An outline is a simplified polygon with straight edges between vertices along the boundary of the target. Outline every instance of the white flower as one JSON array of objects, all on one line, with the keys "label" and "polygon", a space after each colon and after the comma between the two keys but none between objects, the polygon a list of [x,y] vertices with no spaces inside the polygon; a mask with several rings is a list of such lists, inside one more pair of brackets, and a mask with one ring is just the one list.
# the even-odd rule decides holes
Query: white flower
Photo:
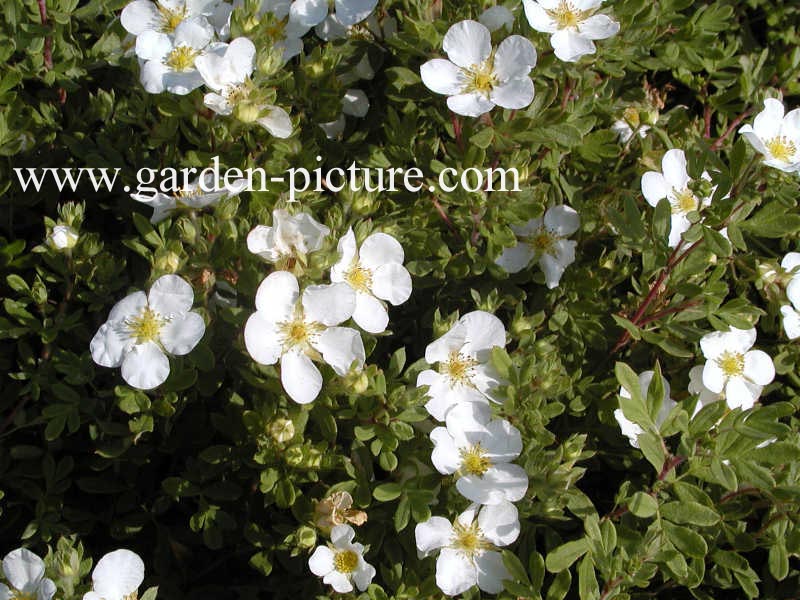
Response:
[{"label": "white flower", "polygon": [[107,320],[96,333],[90,344],[91,355],[98,365],[114,368],[121,367],[122,378],[131,386],[140,389],[151,389],[157,387],[167,379],[170,370],[169,361],[165,353],[176,355],[187,355],[197,344],[204,335],[205,323],[199,314],[191,311],[194,300],[193,288],[178,275],[164,275],[155,281],[147,295],[142,290],[129,295],[117,303],[112,309]]},{"label": "white flower", "polygon": [[[666,152],[662,159],[662,173],[654,171],[648,171],[642,176],[641,185],[643,194],[650,205],[655,207],[661,199],[667,198],[671,207],[671,227],[668,240],[669,247],[676,247],[681,240],[681,236],[692,226],[687,215],[691,212],[698,211],[711,204],[711,196],[700,199],[691,191],[689,185],[693,180],[688,176],[686,159],[684,151],[679,149],[673,149]],[[710,180],[709,175],[704,172],[701,177],[706,180]]]},{"label": "white flower", "polygon": [[756,341],[756,329],[743,330],[731,327],[729,332],[713,332],[701,337],[700,345],[706,360],[703,373],[703,383],[711,392],[720,393],[724,391],[727,404],[731,409],[740,408],[746,410],[752,407],[759,397],[763,388],[774,379],[775,371],[772,359],[764,351],[750,349]]},{"label": "white flower", "polygon": [[490,409],[486,404],[465,403],[453,407],[446,415],[446,427],[437,427],[429,434],[435,446],[430,459],[439,472],[447,475],[456,474],[458,478],[456,484],[458,491],[468,500],[481,504],[496,504],[506,501],[515,502],[524,498],[528,485],[528,476],[523,468],[510,462],[518,457],[522,450],[521,432],[506,420],[490,420]]},{"label": "white flower", "polygon": [[356,295],[356,305],[352,316],[354,321],[364,330],[371,333],[379,333],[384,331],[388,324],[388,313],[383,300],[387,301],[396,306],[405,302],[411,294],[412,284],[410,275],[403,265],[404,253],[402,246],[394,237],[380,232],[372,234],[366,238],[359,249],[353,231],[350,229],[338,242],[339,261],[331,268],[331,282],[344,283],[353,289]]},{"label": "white flower", "polygon": [[326,546],[318,546],[309,559],[310,570],[316,575],[323,578],[323,582],[332,586],[337,593],[348,593],[353,591],[355,585],[359,591],[365,591],[376,574],[375,568],[363,559],[364,547],[361,543],[353,543],[355,532],[348,524],[335,525],[331,532],[331,544]]},{"label": "white flower", "polygon": [[513,13],[507,8],[503,6],[493,6],[485,10],[480,16],[478,20],[492,32],[498,31],[504,27],[510,31],[513,29],[514,19]]},{"label": "white flower", "polygon": [[780,100],[769,98],[764,100],[764,110],[755,117],[752,126],[748,124],[739,129],[739,133],[745,137],[755,150],[764,156],[764,164],[778,169],[785,172],[793,172],[800,171],[800,108],[795,109],[784,115],[785,109],[783,104]]},{"label": "white flower", "polygon": [[370,103],[364,91],[357,89],[348,89],[342,100],[342,112],[336,121],[319,124],[324,131],[329,139],[335,139],[341,136],[344,130],[346,124],[345,115],[361,118],[365,117],[369,111]]},{"label": "white flower", "polygon": [[703,377],[704,365],[696,365],[690,370],[689,375],[690,381],[687,387],[690,394],[697,396],[697,401],[694,415],[703,407],[716,401],[720,400],[723,396],[722,394],[713,392],[707,388],[703,382]]},{"label": "white flower", "polygon": [[595,14],[602,4],[604,0],[523,0],[525,13],[531,27],[537,31],[552,34],[550,40],[556,57],[565,62],[574,62],[584,55],[595,53],[596,49],[593,40],[605,39],[617,35],[620,24],[604,14]]},{"label": "white flower", "polygon": [[427,369],[418,375],[417,386],[429,386],[427,394],[429,399],[425,407],[432,416],[440,421],[444,421],[447,413],[453,406],[463,402],[487,403],[487,398],[497,402],[493,395],[495,389],[501,382],[499,376],[489,362],[492,347],[505,347],[506,332],[502,323],[496,316],[484,311],[473,311],[461,317],[448,332],[427,346],[425,353],[425,359],[429,365],[439,364],[438,371]]},{"label": "white flower", "polygon": [[537,59],[535,47],[525,38],[516,34],[507,38],[493,51],[490,31],[483,24],[470,20],[464,20],[450,27],[444,38],[443,47],[449,59],[432,59],[421,66],[422,81],[433,92],[449,96],[446,104],[455,113],[468,116],[477,117],[491,110],[496,105],[510,109],[520,109],[529,106],[534,96],[534,86],[529,74]]},{"label": "white flower", "polygon": [[56,592],[56,586],[53,581],[45,577],[45,566],[43,560],[35,554],[24,548],[20,548],[7,553],[2,562],[2,568],[8,585],[0,583],[0,600],[50,600]]},{"label": "white flower", "polygon": [[322,376],[312,360],[322,360],[331,366],[338,375],[345,375],[353,363],[361,370],[365,359],[365,350],[359,333],[352,328],[335,326],[350,318],[356,305],[355,292],[345,284],[318,285],[306,287],[301,297],[297,278],[287,271],[278,271],[270,274],[259,286],[256,297],[256,311],[247,321],[244,332],[245,345],[252,358],[260,364],[271,365],[280,361],[281,381],[288,395],[297,403],[308,404],[316,398],[322,388]]},{"label": "white flower", "polygon": [[321,248],[324,238],[328,236],[330,232],[329,228],[319,223],[307,213],[300,213],[296,215],[290,215],[285,209],[274,209],[273,214],[273,226],[258,225],[248,234],[247,241],[248,250],[253,253],[272,263],[287,259],[298,258],[303,262],[308,254]]},{"label": "white flower", "polygon": [[180,95],[186,95],[203,84],[203,79],[196,67],[196,60],[204,54],[214,35],[214,29],[203,16],[182,21],[176,28],[173,35],[151,30],[145,31],[138,36],[136,42],[136,55],[145,61],[141,69],[140,78],[145,90],[150,93],[160,93],[165,90]]},{"label": "white flower", "polygon": [[104,555],[97,563],[92,573],[92,591],[88,592],[83,596],[83,600],[128,600],[136,597],[137,590],[143,581],[145,568],[142,559],[135,553],[126,549],[119,549]]},{"label": "white flower", "polygon": [[527,267],[532,260],[536,259],[545,276],[547,286],[551,289],[557,287],[566,267],[574,262],[577,242],[565,238],[577,231],[580,225],[579,214],[569,206],[559,205],[547,209],[543,218],[532,219],[522,226],[510,226],[519,239],[517,246],[505,249],[495,262],[509,273],[516,273]]},{"label": "white flower", "polygon": [[283,51],[282,58],[285,63],[302,52],[303,46],[302,37],[309,31],[310,27],[301,24],[290,18],[291,0],[262,0],[259,10],[259,15],[270,14],[274,20],[268,31],[276,41],[275,47]]},{"label": "white flower", "polygon": [[[635,448],[639,448],[638,437],[645,432],[641,426],[631,421],[626,417],[621,409],[614,410],[614,416],[617,421],[624,436],[628,437],[631,445]],[[677,403],[669,397],[670,391],[670,387],[668,382],[662,378],[664,389],[664,393],[661,407],[655,419],[655,423],[657,427],[661,426]],[[646,397],[655,372],[653,370],[643,371],[639,376],[639,381],[642,397]],[[631,393],[624,387],[620,387],[619,395],[628,399],[632,397]]]},{"label": "white flower", "polygon": [[517,507],[508,502],[480,507],[479,513],[477,505],[473,505],[458,516],[452,524],[446,518],[435,516],[415,527],[416,545],[421,558],[440,550],[436,565],[436,584],[446,595],[458,595],[476,585],[482,590],[489,593],[498,593],[503,590],[503,580],[512,578],[504,564],[498,548],[509,545],[517,539],[520,529]]},{"label": "white flower", "polygon": [[782,259],[781,266],[784,272],[792,275],[786,287],[786,295],[792,305],[781,305],[781,312],[783,317],[782,322],[785,333],[790,340],[800,337],[800,297],[800,270],[796,270],[800,263],[800,253],[794,252],[790,252]]},{"label": "white flower", "polygon": [[250,98],[254,91],[250,76],[253,72],[256,50],[254,45],[248,38],[238,37],[226,45],[220,45],[220,50],[204,54],[198,57],[195,63],[198,71],[205,84],[214,91],[204,96],[204,104],[218,114],[225,116],[231,115],[237,106],[247,106],[254,110],[253,120],[266,129],[275,137],[286,138],[292,134],[292,125],[289,116],[283,108],[267,104],[249,106],[252,102]]},{"label": "white flower", "polygon": [[233,181],[226,187],[218,189],[212,172],[204,172],[202,177],[191,183],[185,188],[172,195],[161,192],[157,192],[153,194],[136,193],[130,194],[131,198],[153,208],[153,213],[150,220],[153,223],[158,223],[164,220],[175,210],[184,207],[191,209],[201,209],[217,203],[224,197],[237,195],[246,188],[248,181],[244,178]]},{"label": "white flower", "polygon": [[79,235],[73,228],[66,225],[55,225],[52,229],[51,233],[48,237],[47,242],[56,249],[61,250],[65,250],[73,248],[78,243]]},{"label": "white flower", "polygon": [[[289,15],[290,20],[309,28],[321,24],[328,16],[329,0],[294,0],[291,4]],[[344,27],[349,27],[367,18],[377,5],[378,0],[335,0],[333,17]]]},{"label": "white flower", "polygon": [[147,31],[152,31],[170,34],[185,20],[197,17],[211,17],[218,8],[220,0],[158,0],[154,2],[147,0],[135,0],[124,7],[120,17],[121,25],[130,33],[137,36]]},{"label": "white flower", "polygon": [[611,129],[618,137],[620,143],[625,144],[631,139],[636,131],[639,137],[644,139],[650,129],[649,125],[642,124],[640,118],[639,110],[632,106],[628,106],[623,112],[623,119],[617,120],[612,124]]}]

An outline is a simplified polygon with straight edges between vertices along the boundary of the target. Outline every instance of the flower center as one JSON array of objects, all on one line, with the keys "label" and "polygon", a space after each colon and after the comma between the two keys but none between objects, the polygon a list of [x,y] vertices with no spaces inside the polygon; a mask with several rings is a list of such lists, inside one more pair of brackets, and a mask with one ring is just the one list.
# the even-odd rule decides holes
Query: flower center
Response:
[{"label": "flower center", "polygon": [[182,45],[174,48],[169,54],[165,60],[165,64],[175,71],[180,72],[186,71],[193,68],[195,59],[199,54],[199,52],[190,46]]},{"label": "flower center", "polygon": [[490,56],[487,60],[478,65],[473,65],[471,68],[463,70],[467,80],[465,92],[478,92],[487,96],[492,90],[497,83],[497,78],[494,72],[494,57]]},{"label": "flower center", "polygon": [[370,270],[360,266],[357,262],[345,273],[345,281],[354,289],[361,292],[369,293],[372,283],[372,274]]},{"label": "flower center", "polygon": [[726,377],[732,377],[742,375],[744,371],[744,356],[740,353],[725,351],[716,361]]},{"label": "flower center", "polygon": [[473,558],[474,556],[491,547],[490,543],[486,541],[481,530],[476,522],[466,526],[456,520],[453,526],[454,531],[450,547],[460,551],[469,558]]},{"label": "flower center", "polygon": [[584,20],[590,11],[581,11],[575,8],[572,3],[566,0],[562,0],[556,8],[546,11],[551,18],[556,22],[558,29],[577,28],[578,24]]},{"label": "flower center", "polygon": [[448,359],[442,363],[440,372],[445,375],[451,380],[451,384],[471,385],[472,368],[478,364],[474,359],[462,356],[459,352],[453,350],[450,354]]},{"label": "flower center", "polygon": [[264,30],[267,35],[276,40],[282,39],[284,36],[285,28],[288,22],[288,17],[281,19],[276,18],[270,19]]},{"label": "flower center", "polygon": [[11,588],[11,593],[10,600],[36,600],[36,593],[27,593]]},{"label": "flower center", "polygon": [[190,198],[202,195],[204,193],[199,185],[194,188],[188,187],[177,190],[175,197],[179,199],[184,198]]},{"label": "flower center", "polygon": [[158,10],[162,18],[162,31],[165,33],[172,33],[184,19],[185,15],[185,10],[178,11],[174,11],[159,4],[158,5]]},{"label": "flower center", "polygon": [[673,189],[674,200],[671,204],[673,214],[685,214],[694,211],[698,209],[698,202],[696,196],[687,188],[685,188],[679,192]]},{"label": "flower center", "polygon": [[462,462],[462,469],[470,475],[483,476],[492,465],[492,460],[488,457],[487,452],[479,442],[468,448],[459,450]]},{"label": "flower center", "polygon": [[359,562],[359,556],[355,551],[349,550],[340,551],[335,554],[333,561],[335,570],[344,574],[349,574],[355,571]]},{"label": "flower center", "polygon": [[797,151],[796,144],[785,136],[773,137],[764,144],[774,159],[789,163]]},{"label": "flower center", "polygon": [[130,337],[135,338],[137,345],[148,342],[157,341],[161,330],[167,321],[163,316],[149,308],[145,308],[138,316],[128,319],[126,323]]},{"label": "flower center", "polygon": [[626,122],[633,128],[638,128],[640,124],[640,119],[639,112],[636,108],[632,107],[627,107],[623,112],[623,117]]}]

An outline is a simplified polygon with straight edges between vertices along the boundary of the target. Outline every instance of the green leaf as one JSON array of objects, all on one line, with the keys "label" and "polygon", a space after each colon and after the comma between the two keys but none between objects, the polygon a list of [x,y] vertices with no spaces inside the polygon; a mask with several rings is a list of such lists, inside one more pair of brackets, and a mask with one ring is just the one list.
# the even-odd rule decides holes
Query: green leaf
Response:
[{"label": "green leaf", "polygon": [[653,516],[658,510],[658,503],[656,499],[649,494],[642,492],[636,492],[628,503],[628,507],[631,513],[636,516],[642,518],[648,518]]},{"label": "green leaf", "polygon": [[696,502],[676,501],[663,504],[660,509],[662,517],[675,523],[702,526],[711,526],[719,523],[720,517],[714,510]]},{"label": "green leaf", "polygon": [[780,238],[788,236],[800,231],[800,215],[791,213],[787,207],[778,201],[772,201],[745,221],[740,224],[740,228],[758,237],[775,238]]},{"label": "green leaf", "polygon": [[558,547],[547,554],[545,564],[548,571],[552,573],[558,573],[568,568],[579,558],[589,550],[588,542],[584,537],[580,539],[568,542]]},{"label": "green leaf", "polygon": [[393,483],[386,483],[378,485],[373,491],[373,497],[380,502],[388,502],[394,500],[400,496],[403,490],[400,484],[392,482]]},{"label": "green leaf", "polygon": [[675,525],[665,521],[663,525],[664,530],[668,538],[679,551],[688,556],[699,558],[705,557],[708,551],[707,545],[704,539],[694,531],[686,527]]}]

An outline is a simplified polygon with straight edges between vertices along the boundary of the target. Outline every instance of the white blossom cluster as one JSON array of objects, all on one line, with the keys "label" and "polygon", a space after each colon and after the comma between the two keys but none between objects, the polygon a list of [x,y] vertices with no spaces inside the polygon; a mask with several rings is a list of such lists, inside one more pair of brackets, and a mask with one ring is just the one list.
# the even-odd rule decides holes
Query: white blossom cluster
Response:
[{"label": "white blossom cluster", "polygon": [[490,400],[498,403],[497,390],[503,381],[490,362],[492,349],[505,347],[506,330],[499,319],[486,311],[474,311],[463,316],[442,336],[426,347],[425,360],[431,365],[438,365],[438,370],[428,369],[418,375],[417,386],[427,386],[428,403],[424,406],[432,416],[446,425],[434,428],[430,435],[434,445],[431,461],[441,474],[456,476],[456,489],[472,504],[452,522],[435,516],[416,526],[415,535],[419,554],[424,557],[439,550],[436,569],[436,583],[447,596],[459,594],[476,585],[485,592],[496,593],[503,589],[502,580],[510,577],[497,548],[511,544],[519,534],[518,512],[513,503],[524,497],[528,487],[528,478],[524,468],[512,463],[521,453],[523,446],[520,431],[506,420],[492,419]]},{"label": "white blossom cluster", "polygon": [[[144,579],[144,563],[136,553],[126,549],[119,549],[104,555],[97,563],[92,573],[92,589],[83,595],[83,600],[127,600],[137,597],[138,590]],[[24,548],[19,548],[10,552],[3,558],[2,568],[6,583],[0,583],[0,597],[4,600],[51,600],[58,591],[54,581],[45,575],[45,563],[39,556]]]}]

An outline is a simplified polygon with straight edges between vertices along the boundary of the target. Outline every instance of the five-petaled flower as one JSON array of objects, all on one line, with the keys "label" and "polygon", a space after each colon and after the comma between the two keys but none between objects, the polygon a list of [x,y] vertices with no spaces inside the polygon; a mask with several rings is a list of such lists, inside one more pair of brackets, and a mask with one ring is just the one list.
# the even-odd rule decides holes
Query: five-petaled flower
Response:
[{"label": "five-petaled flower", "polygon": [[745,330],[732,327],[726,332],[712,332],[702,337],[700,345],[706,361],[703,372],[703,384],[713,393],[724,393],[727,405],[732,409],[737,408],[750,409],[758,399],[764,386],[772,382],[776,373],[773,362],[769,355],[760,350],[751,350],[756,338],[756,328]]},{"label": "five-petaled flower", "polygon": [[505,501],[497,504],[479,507],[475,503],[459,515],[453,523],[442,517],[435,516],[416,526],[415,535],[418,552],[422,558],[440,549],[436,564],[436,584],[446,595],[458,595],[476,585],[482,590],[491,593],[497,593],[503,590],[503,580],[512,578],[504,564],[498,548],[509,545],[517,539],[520,529],[517,507]]},{"label": "five-petaled flower", "polygon": [[353,541],[356,532],[348,525],[342,524],[334,526],[331,532],[331,544],[317,547],[309,559],[310,570],[316,575],[323,578],[323,582],[332,586],[337,593],[348,593],[353,591],[354,585],[360,591],[366,590],[376,573],[375,568],[364,560],[363,555],[365,549],[363,545]]},{"label": "five-petaled flower", "polygon": [[259,256],[270,263],[276,263],[283,261],[298,260],[304,264],[309,253],[319,250],[330,231],[328,227],[318,222],[310,215],[306,213],[291,215],[284,209],[275,209],[272,214],[274,223],[270,226],[258,225],[250,231],[247,237],[247,247],[250,252]]},{"label": "five-petaled flower", "polygon": [[449,410],[462,402],[488,403],[488,399],[496,401],[492,393],[501,383],[500,376],[489,362],[492,347],[505,347],[505,328],[497,317],[485,311],[473,311],[460,318],[448,332],[427,346],[424,359],[431,365],[438,364],[438,372],[430,369],[421,372],[417,379],[417,386],[428,386],[426,409],[437,420],[444,421]]},{"label": "five-petaled flower", "polygon": [[[691,188],[692,180],[688,175],[686,158],[683,149],[673,149],[666,152],[662,159],[662,172],[648,171],[642,176],[641,185],[643,194],[650,205],[655,207],[661,199],[666,198],[670,204],[671,212],[671,227],[668,239],[669,246],[674,248],[680,243],[682,234],[686,232],[691,226],[691,222],[688,217],[690,213],[699,211],[703,208],[711,204],[711,197],[698,198]],[[706,180],[710,180],[710,176],[704,172],[701,177]]]},{"label": "five-petaled flower", "polygon": [[137,36],[147,31],[153,31],[168,34],[173,34],[179,25],[186,20],[198,17],[212,17],[219,8],[220,0],[157,0],[153,2],[149,0],[135,0],[124,7],[120,16],[121,25],[130,33]]},{"label": "five-petaled flower", "polygon": [[353,231],[350,229],[338,242],[339,261],[331,268],[331,281],[344,283],[352,288],[356,295],[356,305],[352,316],[354,321],[364,330],[371,333],[381,333],[386,329],[389,319],[384,300],[396,306],[405,302],[411,294],[412,284],[410,275],[403,265],[404,253],[402,246],[394,237],[384,233],[376,232],[366,238],[359,249]]},{"label": "five-petaled flower", "polygon": [[490,30],[477,21],[465,20],[451,26],[444,38],[443,47],[449,59],[433,59],[421,65],[421,75],[423,83],[434,92],[448,96],[447,105],[455,113],[467,116],[477,117],[493,109],[495,105],[510,109],[520,109],[528,106],[534,98],[534,86],[529,74],[536,63],[537,56],[533,45],[525,37],[513,35],[505,39],[496,50],[492,48]]},{"label": "five-petaled flower", "polygon": [[91,355],[98,365],[115,368],[120,366],[123,379],[131,386],[140,389],[151,389],[157,387],[167,379],[170,371],[169,361],[165,353],[176,355],[187,355],[203,337],[205,330],[204,320],[198,313],[191,311],[194,300],[193,288],[178,275],[164,275],[154,282],[147,295],[142,291],[136,292],[119,301],[112,309],[107,320],[96,333],[90,344]]},{"label": "five-petaled flower", "polygon": [[137,591],[144,578],[144,564],[138,554],[126,549],[118,549],[103,556],[97,563],[92,573],[92,590],[83,595],[83,600],[129,600],[136,597]]},{"label": "five-petaled flower", "polygon": [[748,124],[739,129],[739,133],[744,136],[757,152],[764,156],[764,164],[778,169],[785,172],[795,172],[800,171],[800,107],[785,114],[784,104],[779,100],[767,97],[764,101],[764,110],[755,117],[752,125]]},{"label": "five-petaled flower", "polygon": [[556,57],[565,62],[575,62],[584,55],[596,53],[594,41],[608,38],[618,34],[620,24],[604,14],[595,14],[602,4],[604,0],[523,0],[524,10],[530,26],[537,31],[551,34],[550,41]]},{"label": "five-petaled flower", "polygon": [[24,548],[19,548],[8,553],[2,561],[2,569],[8,585],[0,583],[0,600],[49,600],[53,597],[57,590],[56,586],[52,580],[45,577],[45,564],[39,556]]},{"label": "five-petaled flower", "polygon": [[272,365],[280,361],[281,380],[285,391],[296,403],[305,404],[314,401],[322,387],[322,376],[313,361],[320,360],[330,365],[338,375],[345,375],[354,364],[357,369],[362,369],[365,359],[365,350],[359,333],[351,328],[337,326],[351,317],[356,303],[355,292],[346,284],[317,285],[306,287],[301,296],[298,281],[289,271],[276,271],[266,277],[259,287],[256,296],[256,312],[250,316],[245,326],[244,337],[247,350],[255,361],[263,365]]},{"label": "five-petaled flower", "polygon": [[456,486],[459,492],[470,501],[482,504],[496,504],[506,501],[515,502],[524,498],[528,485],[528,476],[523,468],[510,462],[518,457],[522,450],[522,440],[520,431],[506,420],[491,420],[490,408],[487,404],[463,403],[452,408],[446,415],[446,427],[437,427],[429,434],[435,446],[430,459],[440,473],[457,475]]},{"label": "five-petaled flower", "polygon": [[551,289],[557,287],[567,266],[574,262],[577,243],[566,238],[580,228],[580,219],[577,212],[569,206],[560,205],[549,208],[545,213],[543,218],[532,219],[522,226],[511,226],[512,231],[517,235],[519,241],[516,246],[505,249],[495,262],[509,273],[516,273],[526,268],[535,258],[544,274],[547,286]]}]

